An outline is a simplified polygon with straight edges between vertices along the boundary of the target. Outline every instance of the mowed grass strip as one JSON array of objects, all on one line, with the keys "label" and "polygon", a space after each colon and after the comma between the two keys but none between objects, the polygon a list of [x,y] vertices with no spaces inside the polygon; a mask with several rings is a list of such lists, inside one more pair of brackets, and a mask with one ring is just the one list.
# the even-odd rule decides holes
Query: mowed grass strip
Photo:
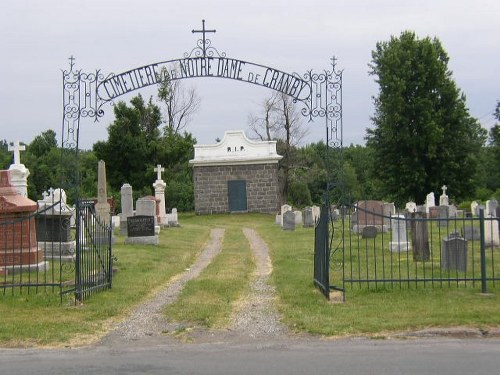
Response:
[{"label": "mowed grass strip", "polygon": [[[355,285],[347,288],[345,303],[336,304],[328,302],[313,285],[314,229],[297,227],[294,232],[285,232],[278,226],[270,225],[258,226],[258,232],[268,245],[273,265],[272,281],[275,285],[279,298],[279,309],[286,324],[293,330],[331,336],[340,336],[361,334],[376,335],[384,335],[390,332],[413,330],[431,327],[442,327],[465,326],[486,330],[500,326],[500,285],[490,290],[493,295],[481,296],[479,286],[475,288],[440,287],[432,288],[429,284],[424,288],[422,284],[417,288],[369,289]],[[330,283],[341,286],[341,280],[330,279]]]},{"label": "mowed grass strip", "polygon": [[231,218],[224,216],[219,216],[213,219],[226,228],[221,251],[200,275],[199,277],[188,282],[178,298],[173,304],[166,306],[164,312],[169,320],[192,323],[210,328],[222,328],[228,324],[233,312],[236,303],[249,289],[249,281],[251,273],[255,270],[255,265],[249,245],[241,229],[237,224],[243,216],[235,216]]},{"label": "mowed grass strip", "polygon": [[165,229],[160,232],[160,246],[123,245],[124,237],[118,236],[112,251],[118,260],[113,264],[118,270],[114,277],[112,289],[93,295],[81,305],[75,306],[72,298],[68,296],[61,306],[58,294],[19,294],[12,296],[9,290],[0,296],[0,347],[11,347],[74,345],[90,343],[104,333],[112,322],[123,319],[137,304],[145,300],[161,287],[165,286],[170,278],[181,273],[193,263],[209,236],[209,228],[194,221],[183,223],[181,218],[182,227]]}]

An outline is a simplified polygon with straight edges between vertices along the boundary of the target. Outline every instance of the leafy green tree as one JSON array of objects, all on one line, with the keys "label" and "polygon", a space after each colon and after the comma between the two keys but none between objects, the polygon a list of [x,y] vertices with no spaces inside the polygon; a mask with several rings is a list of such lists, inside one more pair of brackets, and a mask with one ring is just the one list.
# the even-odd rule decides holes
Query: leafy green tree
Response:
[{"label": "leafy green tree", "polygon": [[0,140],[0,169],[4,170],[9,168],[10,163],[11,165],[12,159],[12,153],[8,151],[8,143],[6,140],[2,140],[1,142]]},{"label": "leafy green tree", "polygon": [[447,66],[449,59],[439,40],[435,38],[418,39],[413,32],[404,31],[399,38],[393,37],[388,41],[377,43],[376,48],[372,53],[371,75],[377,76],[376,81],[379,85],[379,92],[374,101],[375,113],[372,119],[375,127],[367,130],[367,145],[373,149],[376,173],[384,196],[400,204],[410,199],[423,203],[426,194],[432,191],[438,192],[443,183],[449,186],[454,198],[458,200],[471,196],[475,189],[475,170],[478,160],[478,153],[485,140],[485,130],[481,128],[477,120],[471,117],[466,107],[465,98],[452,79],[452,75]]},{"label": "leafy green tree", "polygon": [[158,154],[158,144],[160,137],[160,130],[161,118],[160,109],[152,103],[152,98],[146,104],[140,95],[131,99],[130,106],[123,102],[119,102],[114,108],[115,120],[108,128],[108,140],[95,143],[93,149],[98,160],[105,160],[106,166],[107,180],[112,191],[120,191],[121,186],[125,183],[131,184],[136,193],[142,195],[152,195],[152,181],[154,181],[154,169]]}]

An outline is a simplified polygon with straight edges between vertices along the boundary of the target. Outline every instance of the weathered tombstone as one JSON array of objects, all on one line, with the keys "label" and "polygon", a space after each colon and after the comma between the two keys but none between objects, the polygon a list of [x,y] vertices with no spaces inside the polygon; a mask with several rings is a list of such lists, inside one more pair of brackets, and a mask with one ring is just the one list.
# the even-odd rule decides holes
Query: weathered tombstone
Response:
[{"label": "weathered tombstone", "polygon": [[405,208],[410,214],[416,212],[417,210],[417,206],[415,202],[414,202],[411,201],[406,203]]},{"label": "weathered tombstone", "polygon": [[384,225],[383,210],[383,202],[379,201],[369,200],[364,201],[359,201],[357,204],[357,217],[356,224],[352,226],[355,233],[362,233],[362,229],[366,226],[375,226],[380,232],[384,231],[384,232],[388,231],[388,225]]},{"label": "weathered tombstone", "polygon": [[284,218],[284,213],[292,210],[292,206],[286,204],[281,206],[281,225],[283,228]]},{"label": "weathered tombstone", "polygon": [[38,248],[36,236],[36,226],[34,214],[37,209],[37,203],[23,196],[18,194],[16,190],[10,181],[10,172],[7,170],[0,170],[0,270],[5,273],[23,270],[42,271],[48,269],[48,263],[44,259],[43,250]]},{"label": "weathered tombstone", "polygon": [[429,213],[429,211],[431,207],[435,207],[435,197],[433,191],[426,196],[426,203],[425,205],[426,209],[426,213]]},{"label": "weathered tombstone", "polygon": [[460,214],[462,217],[463,215],[463,210],[458,210],[457,206],[456,206],[453,204],[452,204],[448,206],[449,208],[449,218],[455,218]]},{"label": "weathered tombstone", "polygon": [[30,173],[29,169],[26,168],[24,164],[21,163],[20,156],[20,151],[24,151],[26,149],[25,146],[20,145],[19,141],[18,141],[8,146],[8,151],[12,151],[14,154],[14,163],[10,165],[9,169],[10,177],[10,182],[19,195],[26,197],[28,197],[27,190],[27,178],[29,177]]},{"label": "weathered tombstone", "polygon": [[411,249],[411,245],[407,239],[407,232],[405,216],[403,215],[393,215],[391,220],[392,234],[392,240],[389,244],[390,252],[396,252],[407,251]]},{"label": "weathered tombstone", "polygon": [[295,217],[295,223],[296,227],[298,224],[299,226],[302,225],[302,212],[300,211],[294,211]]},{"label": "weathered tombstone", "polygon": [[321,212],[321,208],[319,206],[313,205],[312,208],[313,218],[315,222],[315,223],[319,221],[320,216]]},{"label": "weathered tombstone", "polygon": [[155,193],[155,196],[158,201],[158,224],[161,226],[168,226],[168,220],[166,212],[165,193],[166,183],[162,180],[161,173],[165,171],[159,163],[154,169],[155,172],[157,172],[157,179],[153,185]]},{"label": "weathered tombstone", "polygon": [[340,209],[335,208],[334,210],[333,208],[332,215],[332,220],[335,221],[339,220],[339,219],[341,216]]},{"label": "weathered tombstone", "polygon": [[471,212],[473,216],[479,216],[478,208],[479,204],[475,201],[474,200],[471,204]]},{"label": "weathered tombstone", "polygon": [[281,225],[282,221],[282,216],[279,214],[278,213],[275,217],[275,224],[280,225]]},{"label": "weathered tombstone", "polygon": [[498,219],[496,218],[489,217],[485,217],[484,224],[484,232],[485,244],[488,246],[500,246],[500,240],[498,224]]},{"label": "weathered tombstone", "polygon": [[283,215],[283,225],[282,229],[284,230],[293,231],[295,230],[295,213],[292,211],[285,211]]},{"label": "weathered tombstone", "polygon": [[132,217],[127,218],[127,236],[125,240],[125,244],[134,244],[155,245],[159,245],[159,237],[155,233],[155,216],[136,215]]},{"label": "weathered tombstone", "polygon": [[51,187],[49,194],[43,193],[43,199],[38,201],[38,214],[36,217],[36,228],[38,247],[44,250],[44,255],[45,259],[54,259],[64,261],[73,261],[76,247],[76,241],[71,234],[71,225],[73,210],[66,204],[66,194],[63,189],[58,188],[54,190]]},{"label": "weathered tombstone", "polygon": [[438,217],[439,221],[437,222],[439,223],[439,227],[446,227],[448,226],[449,212],[449,206],[439,206],[437,207],[438,211]]},{"label": "weathered tombstone", "polygon": [[467,240],[480,240],[480,229],[481,228],[472,226],[472,222],[471,225],[464,226],[461,230],[462,234],[463,237]]},{"label": "weathered tombstone", "polygon": [[129,183],[124,183],[121,188],[121,209],[122,211],[120,215],[120,232],[123,236],[127,234],[127,218],[133,216],[133,194],[132,187]]},{"label": "weathered tombstone", "polygon": [[428,218],[430,218],[435,219],[439,217],[439,206],[432,206],[434,207],[429,207],[428,212]]},{"label": "weathered tombstone", "polygon": [[170,214],[167,214],[167,222],[169,227],[178,227],[179,225],[178,217],[177,208],[173,208]]},{"label": "weathered tombstone", "polygon": [[107,189],[106,174],[105,163],[102,159],[98,163],[98,191],[97,202],[95,205],[96,214],[101,224],[110,225],[111,216],[110,215],[110,205],[107,199]]},{"label": "weathered tombstone", "polygon": [[488,200],[486,201],[485,210],[485,217],[496,217],[496,212],[498,205],[498,201],[496,200]]},{"label": "weathered tombstone", "polygon": [[427,221],[425,218],[425,213],[420,212],[416,212],[411,215],[412,219],[411,220],[412,247],[413,249],[413,259],[416,261],[427,261],[430,257],[430,251],[428,235]]},{"label": "weathered tombstone", "polygon": [[462,272],[466,272],[467,268],[467,241],[456,233],[452,233],[446,238],[442,240],[441,257],[441,268],[444,270],[457,271]]},{"label": "weathered tombstone", "polygon": [[377,231],[378,233],[377,227],[370,225],[363,227],[362,232],[362,238],[375,238],[377,235]]},{"label": "weathered tombstone", "polygon": [[313,212],[311,207],[305,207],[302,214],[303,218],[303,227],[306,228],[314,227],[315,225],[314,217],[313,216]]},{"label": "weathered tombstone", "polygon": [[447,188],[446,185],[443,185],[441,189],[444,191],[440,197],[439,205],[442,206],[448,206],[449,204],[449,199],[447,195],[446,196],[446,192]]}]

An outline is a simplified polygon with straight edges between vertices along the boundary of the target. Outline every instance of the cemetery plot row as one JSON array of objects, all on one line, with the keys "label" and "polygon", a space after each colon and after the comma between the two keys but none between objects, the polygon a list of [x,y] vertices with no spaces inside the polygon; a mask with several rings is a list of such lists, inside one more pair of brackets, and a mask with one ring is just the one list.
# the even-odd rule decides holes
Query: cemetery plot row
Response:
[{"label": "cemetery plot row", "polygon": [[330,264],[331,274],[330,278],[333,283],[343,281],[344,288],[414,287],[479,286],[485,281],[493,288],[500,282],[500,246],[498,242],[499,222],[497,218],[489,218],[483,219],[484,232],[480,232],[481,219],[460,217],[441,219],[431,219],[421,215],[403,215],[381,216],[376,219],[377,223],[361,223],[357,219],[346,215],[344,221],[339,220],[334,223],[334,242],[343,243],[343,251],[333,251]]}]

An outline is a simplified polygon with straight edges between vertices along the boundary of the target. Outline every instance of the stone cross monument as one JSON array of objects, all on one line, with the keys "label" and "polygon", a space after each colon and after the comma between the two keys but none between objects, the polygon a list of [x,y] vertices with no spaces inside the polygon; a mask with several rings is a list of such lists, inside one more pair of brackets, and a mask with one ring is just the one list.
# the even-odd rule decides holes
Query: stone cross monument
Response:
[{"label": "stone cross monument", "polygon": [[448,206],[449,204],[449,200],[447,195],[446,194],[447,186],[445,185],[443,185],[441,189],[444,191],[440,197],[440,206]]},{"label": "stone cross monument", "polygon": [[17,141],[8,147],[8,151],[12,151],[14,154],[14,163],[10,165],[9,170],[10,176],[10,180],[12,185],[19,195],[27,197],[27,179],[31,172],[26,168],[24,164],[21,164],[20,157],[20,151],[25,151],[25,146],[20,145],[19,141]]},{"label": "stone cross monument", "polygon": [[165,196],[165,192],[166,184],[162,179],[161,173],[166,170],[159,164],[154,169],[155,172],[157,172],[157,179],[153,185],[155,192],[155,198],[159,201],[159,205],[158,218],[160,226],[168,226],[168,220],[166,212]]}]

